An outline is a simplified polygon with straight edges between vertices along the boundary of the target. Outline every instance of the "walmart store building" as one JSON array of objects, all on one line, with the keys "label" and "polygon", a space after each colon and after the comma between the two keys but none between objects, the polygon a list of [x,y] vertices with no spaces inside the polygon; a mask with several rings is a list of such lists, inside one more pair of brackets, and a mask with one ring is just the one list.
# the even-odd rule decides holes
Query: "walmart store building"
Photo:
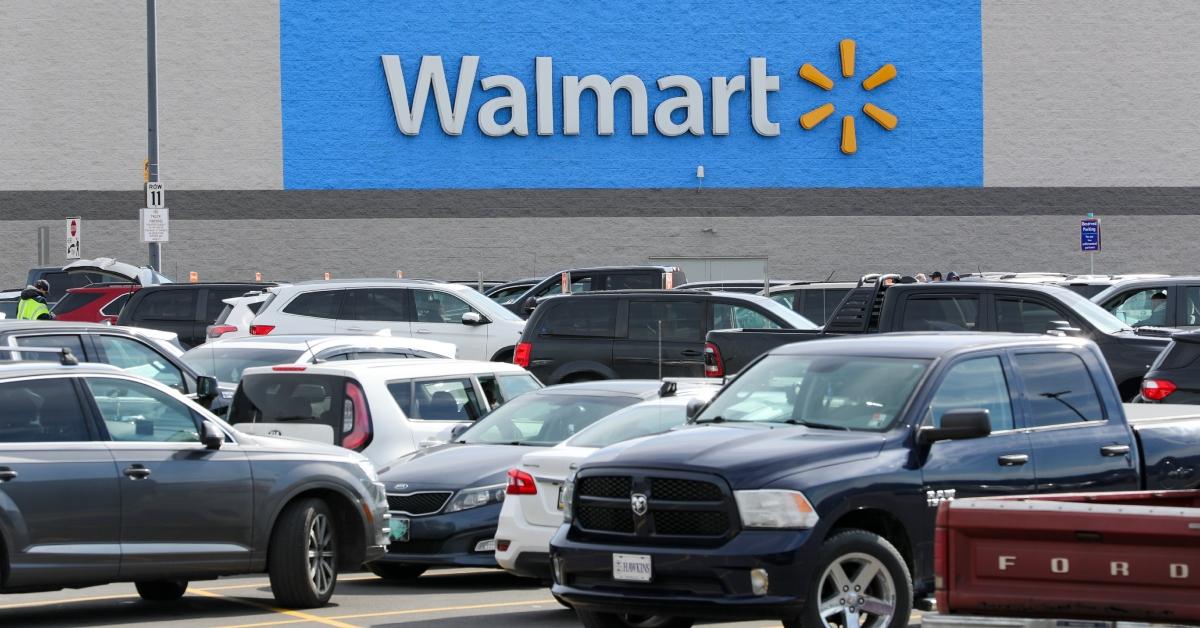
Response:
[{"label": "walmart store building", "polygon": [[[1200,4],[1192,0],[921,0],[537,1],[159,0],[161,166],[172,221],[163,270],[178,277],[197,270],[202,279],[249,278],[257,270],[274,279],[373,275],[510,277],[543,274],[570,266],[667,260],[685,264],[691,278],[769,272],[772,277],[849,279],[870,271],[1088,270],[1087,257],[1079,252],[1079,218],[1092,211],[1104,220],[1098,271],[1200,272],[1200,85],[1193,72],[1200,50]],[[4,0],[0,13],[0,286],[17,284],[37,258],[36,227],[52,227],[55,261],[62,261],[63,217],[83,216],[83,253],[145,263],[137,226],[145,148],[145,13],[140,1]]]}]

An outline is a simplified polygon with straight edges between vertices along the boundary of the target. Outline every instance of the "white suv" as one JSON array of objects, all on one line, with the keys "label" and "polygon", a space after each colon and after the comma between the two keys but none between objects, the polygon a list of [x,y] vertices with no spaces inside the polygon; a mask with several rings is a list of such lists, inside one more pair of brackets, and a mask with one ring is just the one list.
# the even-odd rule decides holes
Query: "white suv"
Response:
[{"label": "white suv", "polygon": [[245,369],[228,413],[228,421],[245,433],[309,440],[337,445],[363,453],[379,466],[418,449],[447,442],[456,426],[469,424],[517,395],[543,387],[535,377],[516,365],[493,362],[442,359],[336,361],[312,365],[290,364]]},{"label": "white suv", "polygon": [[513,350],[521,335],[525,321],[468,286],[420,280],[355,279],[307,282],[265,289],[272,297],[265,302],[249,326],[250,335],[287,334],[373,334],[390,332],[392,336],[426,338],[452,343],[457,347],[459,359],[511,361]]}]

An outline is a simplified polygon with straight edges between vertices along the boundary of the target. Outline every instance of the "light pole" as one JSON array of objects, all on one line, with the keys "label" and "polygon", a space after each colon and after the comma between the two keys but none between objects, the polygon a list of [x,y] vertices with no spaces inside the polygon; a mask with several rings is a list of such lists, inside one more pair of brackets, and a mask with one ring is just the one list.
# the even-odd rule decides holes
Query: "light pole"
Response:
[{"label": "light pole", "polygon": [[[156,20],[156,0],[147,0],[147,66],[148,126],[147,148],[148,164],[148,182],[155,183],[159,181],[159,161],[157,79]],[[149,242],[148,264],[155,272],[161,272],[161,246],[159,242]]]}]

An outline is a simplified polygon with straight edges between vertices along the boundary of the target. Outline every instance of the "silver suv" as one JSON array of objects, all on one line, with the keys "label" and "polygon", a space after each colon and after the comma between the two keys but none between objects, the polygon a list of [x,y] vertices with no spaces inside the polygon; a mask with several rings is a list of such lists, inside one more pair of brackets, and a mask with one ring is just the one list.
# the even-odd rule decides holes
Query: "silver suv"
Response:
[{"label": "silver suv", "polygon": [[304,608],[324,605],[333,594],[339,569],[354,569],[383,555],[389,527],[385,493],[369,461],[359,454],[332,446],[241,434],[171,388],[107,365],[75,364],[70,352],[62,352],[62,363],[0,362],[0,572],[0,592],[46,591],[132,580],[142,598],[159,601],[181,598],[190,580],[267,571],[276,600],[284,607]]}]

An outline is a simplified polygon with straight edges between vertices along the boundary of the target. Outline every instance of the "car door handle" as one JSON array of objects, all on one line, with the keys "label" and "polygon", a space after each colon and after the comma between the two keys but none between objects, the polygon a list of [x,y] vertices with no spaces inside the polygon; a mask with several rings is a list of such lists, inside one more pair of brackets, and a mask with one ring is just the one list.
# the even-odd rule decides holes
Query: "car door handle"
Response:
[{"label": "car door handle", "polygon": [[432,331],[428,329],[418,329],[417,328],[416,333],[421,334],[428,334],[432,333]]},{"label": "car door handle", "polygon": [[1108,445],[1100,447],[1101,455],[1107,457],[1117,457],[1129,454],[1131,449],[1129,445]]},{"label": "car door handle", "polygon": [[7,482],[14,479],[18,476],[18,472],[7,467],[0,467],[0,482]]},{"label": "car door handle", "polygon": [[133,480],[139,480],[147,478],[151,475],[151,471],[142,464],[134,464],[123,469],[123,474]]},{"label": "car door handle", "polygon": [[1018,466],[1026,464],[1029,460],[1029,456],[1025,454],[1011,454],[1007,455],[1003,455],[998,458],[998,463],[1002,466]]},{"label": "car door handle", "polygon": [[358,327],[346,327],[347,332],[348,331],[352,331],[357,332],[364,331],[364,328]]},{"label": "car door handle", "polygon": [[703,352],[691,349],[681,351],[681,355],[685,357],[698,357],[703,355]]}]

